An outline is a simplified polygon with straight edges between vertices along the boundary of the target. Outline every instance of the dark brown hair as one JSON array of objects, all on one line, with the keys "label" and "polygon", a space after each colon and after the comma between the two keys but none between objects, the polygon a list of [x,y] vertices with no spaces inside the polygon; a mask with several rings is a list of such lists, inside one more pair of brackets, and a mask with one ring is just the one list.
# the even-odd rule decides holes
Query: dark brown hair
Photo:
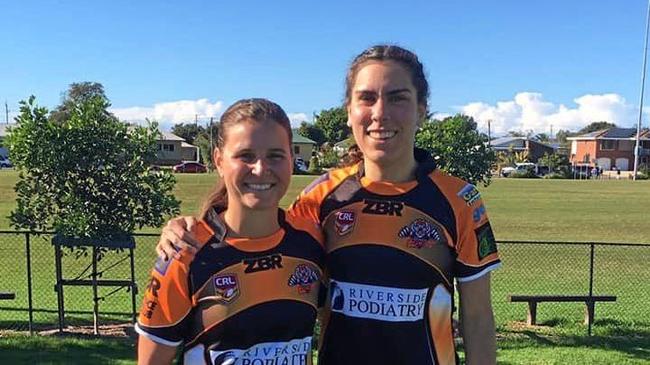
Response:
[{"label": "dark brown hair", "polygon": [[415,53],[401,47],[394,45],[375,45],[365,50],[354,58],[347,72],[345,83],[345,99],[344,104],[346,107],[350,105],[352,89],[358,72],[365,63],[371,61],[393,61],[398,63],[404,67],[409,73],[417,94],[417,104],[427,107],[429,94],[429,86],[424,72],[424,68],[422,64]]},{"label": "dark brown hair", "polygon": [[[345,81],[345,97],[344,104],[347,108],[351,102],[352,90],[358,72],[366,62],[375,61],[394,61],[401,65],[409,72],[412,83],[416,90],[417,104],[425,107],[425,113],[428,108],[429,86],[424,72],[424,68],[422,64],[415,53],[401,47],[394,45],[375,45],[365,50],[354,58],[348,70]],[[341,161],[341,166],[347,166],[355,164],[363,159],[363,155],[357,146],[353,146],[357,148],[350,148],[347,155]]]},{"label": "dark brown hair", "polygon": [[[263,123],[269,121],[275,122],[279,125],[286,131],[290,144],[292,139],[292,131],[290,121],[283,109],[277,104],[266,99],[260,98],[238,100],[225,111],[221,117],[215,149],[221,149],[225,145],[229,128],[242,122],[257,123]],[[228,203],[227,198],[227,190],[222,178],[217,183],[205,200],[200,214],[200,218],[205,218],[206,214],[214,207],[225,209]]]}]

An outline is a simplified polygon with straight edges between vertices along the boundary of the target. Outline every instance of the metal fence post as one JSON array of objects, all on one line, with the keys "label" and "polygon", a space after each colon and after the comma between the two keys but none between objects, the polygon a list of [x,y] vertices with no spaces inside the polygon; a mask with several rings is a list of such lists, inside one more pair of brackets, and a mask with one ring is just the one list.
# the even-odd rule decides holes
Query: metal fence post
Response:
[{"label": "metal fence post", "polygon": [[[590,243],[590,260],[589,283],[589,297],[593,297],[594,268],[594,263],[595,247],[594,243]],[[588,336],[592,336],[592,325],[593,325],[591,320],[589,320],[588,327]],[[586,305],[588,306],[591,305],[595,306],[595,303],[590,303]],[[590,313],[593,313],[593,309],[592,312]]]},{"label": "metal fence post", "polygon": [[33,311],[32,288],[32,281],[31,258],[30,236],[29,232],[25,232],[25,237],[26,257],[27,273],[28,295],[28,299],[29,331],[30,336],[33,335]]}]

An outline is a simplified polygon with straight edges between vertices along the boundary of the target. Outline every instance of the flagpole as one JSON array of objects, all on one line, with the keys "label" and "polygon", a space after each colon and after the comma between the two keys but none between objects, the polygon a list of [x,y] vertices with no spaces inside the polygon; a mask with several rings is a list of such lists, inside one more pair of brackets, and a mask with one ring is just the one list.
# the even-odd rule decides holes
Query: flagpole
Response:
[{"label": "flagpole", "polygon": [[639,112],[637,124],[637,130],[635,147],[634,156],[635,154],[634,168],[634,172],[633,179],[636,180],[637,176],[638,167],[640,151],[640,141],[641,127],[642,115],[644,92],[646,70],[647,58],[648,39],[648,35],[650,27],[650,0],[649,0],[646,21],[646,26],[644,47],[644,51],[642,73],[640,94],[639,107]]}]

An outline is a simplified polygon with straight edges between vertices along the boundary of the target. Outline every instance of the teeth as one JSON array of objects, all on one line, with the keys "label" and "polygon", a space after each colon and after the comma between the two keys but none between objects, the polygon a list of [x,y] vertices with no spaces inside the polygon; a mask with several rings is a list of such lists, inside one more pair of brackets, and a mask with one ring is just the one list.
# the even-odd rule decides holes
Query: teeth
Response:
[{"label": "teeth", "polygon": [[272,185],[273,184],[252,184],[250,183],[245,185],[252,190],[257,190],[261,191],[270,189]]},{"label": "teeth", "polygon": [[385,139],[392,138],[397,133],[394,131],[370,131],[369,133],[370,137],[377,139]]}]

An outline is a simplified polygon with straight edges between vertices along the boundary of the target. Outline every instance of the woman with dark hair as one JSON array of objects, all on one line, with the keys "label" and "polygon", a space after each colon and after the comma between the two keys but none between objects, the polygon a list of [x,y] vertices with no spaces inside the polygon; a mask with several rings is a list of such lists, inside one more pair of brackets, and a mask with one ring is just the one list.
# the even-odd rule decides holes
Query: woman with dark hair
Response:
[{"label": "woman with dark hair", "polygon": [[218,141],[213,158],[220,177],[217,185],[207,200],[197,221],[190,230],[196,241],[196,251],[181,251],[176,259],[158,261],[153,269],[136,328],[139,334],[138,359],[139,364],[170,364],[178,346],[182,346],[184,364],[277,364],[288,363],[312,364],[311,348],[313,328],[316,318],[319,283],[322,275],[323,254],[321,233],[311,222],[285,214],[278,206],[290,183],[292,167],[290,142],[292,133],[289,120],[283,110],[276,104],[264,99],[249,99],[236,102],[222,115]]},{"label": "woman with dark hair", "polygon": [[[347,167],[333,170],[317,179],[303,191],[288,212],[291,216],[308,218],[320,226],[324,234],[330,288],[323,316],[319,364],[458,364],[453,336],[452,319],[455,285],[460,293],[460,316],[467,364],[493,364],[496,360],[495,330],[490,295],[490,272],[500,265],[494,237],[480,194],[474,186],[440,171],[427,151],[414,148],[415,134],[426,117],[429,89],[422,65],[414,53],[398,46],[380,45],[369,48],[355,58],[347,72],[345,102],[348,118],[361,159]],[[157,250],[164,255],[191,243],[191,235],[186,235],[186,228],[194,223],[187,218],[172,220],[163,231]]]}]

